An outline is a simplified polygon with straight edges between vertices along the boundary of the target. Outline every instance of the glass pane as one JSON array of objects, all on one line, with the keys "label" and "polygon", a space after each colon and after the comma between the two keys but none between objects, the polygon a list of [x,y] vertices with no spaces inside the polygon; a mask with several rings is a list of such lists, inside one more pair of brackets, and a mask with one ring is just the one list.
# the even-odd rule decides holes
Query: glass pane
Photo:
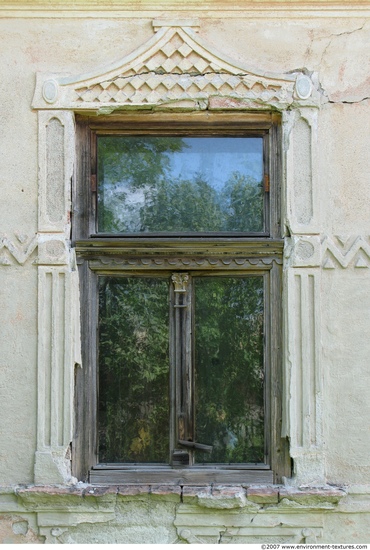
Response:
[{"label": "glass pane", "polygon": [[244,137],[138,137],[104,136],[98,138],[98,222],[99,232],[121,232],[126,233],[161,232],[260,232],[264,230],[263,209],[263,139]]},{"label": "glass pane", "polygon": [[168,322],[169,318],[168,281],[160,279],[99,277],[99,462],[169,462],[169,337]]},{"label": "glass pane", "polygon": [[211,454],[196,452],[196,463],[241,463],[264,462],[264,377],[263,354],[263,319],[264,315],[263,278],[256,276],[245,278],[195,278],[195,387],[196,397],[195,408],[196,442],[213,445],[213,450]]}]

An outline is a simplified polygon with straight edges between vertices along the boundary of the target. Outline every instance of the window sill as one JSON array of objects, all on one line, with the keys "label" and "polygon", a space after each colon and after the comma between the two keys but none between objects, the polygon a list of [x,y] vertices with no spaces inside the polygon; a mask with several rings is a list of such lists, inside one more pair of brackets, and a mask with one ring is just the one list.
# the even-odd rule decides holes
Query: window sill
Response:
[{"label": "window sill", "polygon": [[113,507],[117,499],[135,500],[145,497],[154,498],[213,509],[243,509],[257,511],[266,506],[282,509],[309,510],[328,510],[335,509],[341,499],[347,495],[343,488],[329,486],[321,487],[292,487],[273,485],[236,485],[232,486],[218,485],[193,486],[136,484],[128,484],[117,486],[99,486],[80,484],[71,487],[49,486],[38,486],[18,487],[15,491],[18,497],[29,510],[51,509],[67,506],[71,512],[74,507],[80,508],[82,501],[85,506],[95,508],[97,504],[104,505],[104,510],[110,503]]},{"label": "window sill", "polygon": [[216,484],[225,485],[245,485],[257,484],[268,485],[273,483],[273,472],[268,468],[233,469],[192,467],[178,469],[165,467],[141,468],[114,468],[113,466],[106,468],[102,465],[96,467],[90,471],[89,478],[90,483],[101,485],[114,485],[119,486],[123,484],[157,484],[181,486],[189,485],[204,486]]}]

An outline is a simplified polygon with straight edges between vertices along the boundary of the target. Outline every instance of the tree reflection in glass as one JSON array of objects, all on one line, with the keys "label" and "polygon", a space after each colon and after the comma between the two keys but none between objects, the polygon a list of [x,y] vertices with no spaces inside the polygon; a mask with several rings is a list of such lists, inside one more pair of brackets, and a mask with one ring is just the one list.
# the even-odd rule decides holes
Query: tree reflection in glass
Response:
[{"label": "tree reflection in glass", "polygon": [[224,232],[264,232],[264,193],[262,184],[263,176],[263,137],[199,137],[99,136],[98,141],[98,231],[103,233]]},{"label": "tree reflection in glass", "polygon": [[169,340],[168,327],[169,307],[168,303],[169,289],[169,280],[159,278],[99,277],[99,462],[156,462],[169,463]]},{"label": "tree reflection in glass", "polygon": [[196,441],[214,446],[211,454],[196,452],[197,463],[248,463],[264,461],[264,371],[263,348],[263,326],[264,322],[263,277],[253,276],[243,278],[209,277],[195,278],[195,403]]}]

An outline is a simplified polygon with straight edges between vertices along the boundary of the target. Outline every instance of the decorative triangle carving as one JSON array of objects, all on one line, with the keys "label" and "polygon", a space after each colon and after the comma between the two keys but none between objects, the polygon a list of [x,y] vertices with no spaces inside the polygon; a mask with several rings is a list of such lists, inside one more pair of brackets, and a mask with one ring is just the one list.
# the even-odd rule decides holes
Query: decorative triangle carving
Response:
[{"label": "decorative triangle carving", "polygon": [[[276,74],[255,70],[228,59],[202,41],[190,27],[180,27],[173,22],[172,26],[164,26],[144,45],[118,62],[94,73],[72,77],[57,75],[38,75],[33,105],[35,108],[96,109],[105,112],[120,108],[146,107],[167,105],[185,101],[192,102],[202,102],[203,108],[208,108],[211,98],[228,98],[237,103],[243,108],[266,108],[287,106],[294,101],[308,99],[312,91],[312,81],[302,73],[288,74]],[[213,108],[222,108],[222,104],[216,103]]]},{"label": "decorative triangle carving", "polygon": [[349,239],[349,236],[347,235],[336,235],[337,240],[344,246],[346,245]]},{"label": "decorative triangle carving", "polygon": [[[340,248],[333,239],[327,236],[324,237],[322,243],[323,268],[330,269],[337,266],[344,268],[351,266],[358,268],[368,268],[370,259],[370,246],[369,237],[352,235],[341,239],[337,236],[335,237],[341,244]],[[343,241],[345,241],[345,247],[343,247]],[[334,259],[336,263],[332,263]]]},{"label": "decorative triangle carving", "polygon": [[369,266],[365,260],[362,256],[359,256],[356,260],[354,266],[357,268],[368,268]]},{"label": "decorative triangle carving", "polygon": [[335,265],[331,258],[329,256],[325,261],[323,265],[323,268],[326,269],[335,269]]}]

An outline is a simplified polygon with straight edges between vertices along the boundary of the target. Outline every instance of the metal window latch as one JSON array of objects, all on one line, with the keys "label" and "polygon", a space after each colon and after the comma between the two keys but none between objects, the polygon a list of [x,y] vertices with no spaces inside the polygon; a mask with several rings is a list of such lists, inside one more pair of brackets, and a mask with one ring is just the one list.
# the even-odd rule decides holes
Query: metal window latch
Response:
[{"label": "metal window latch", "polygon": [[201,451],[211,453],[213,449],[213,446],[198,443],[191,441],[182,440],[178,440],[178,444],[185,447],[190,448]]}]

